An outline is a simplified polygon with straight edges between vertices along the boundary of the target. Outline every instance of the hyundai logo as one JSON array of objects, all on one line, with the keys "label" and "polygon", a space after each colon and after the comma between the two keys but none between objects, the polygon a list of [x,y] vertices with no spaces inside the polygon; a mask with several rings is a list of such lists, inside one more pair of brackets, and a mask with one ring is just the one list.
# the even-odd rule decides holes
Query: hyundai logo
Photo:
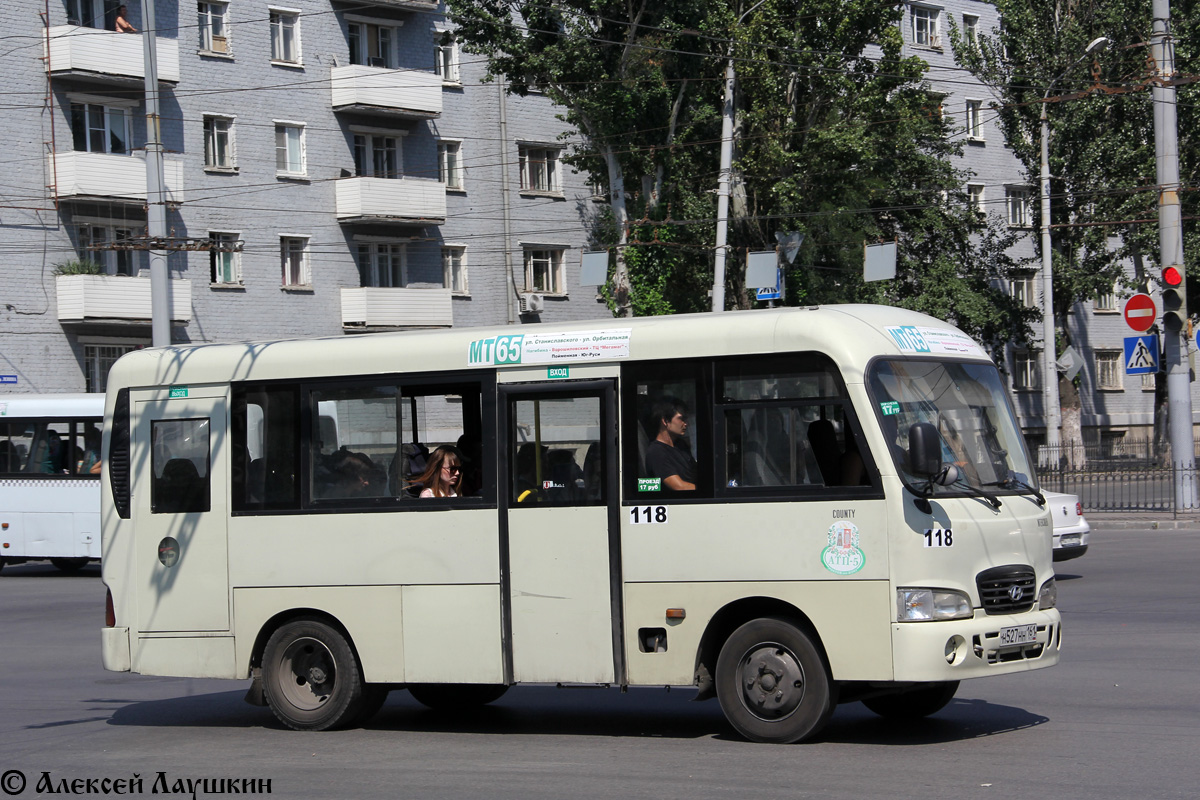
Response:
[{"label": "hyundai logo", "polygon": [[1013,602],[1019,602],[1022,598],[1024,590],[1020,585],[1012,585],[1008,591],[1008,593]]}]

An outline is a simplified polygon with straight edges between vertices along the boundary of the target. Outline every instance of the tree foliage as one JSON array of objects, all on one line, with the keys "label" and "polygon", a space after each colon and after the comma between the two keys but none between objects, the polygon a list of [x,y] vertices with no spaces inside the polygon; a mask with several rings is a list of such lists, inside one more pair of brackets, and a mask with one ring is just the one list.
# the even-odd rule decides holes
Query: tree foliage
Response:
[{"label": "tree foliage", "polygon": [[[469,50],[487,56],[490,74],[503,77],[518,95],[538,86],[564,109],[564,118],[581,133],[570,162],[609,187],[610,206],[594,220],[596,244],[618,248],[615,309],[627,304],[638,314],[706,309],[711,275],[725,65],[732,58],[737,73],[730,276],[741,275],[743,251],[774,247],[776,232],[804,232],[804,245],[788,276],[787,303],[884,302],[919,309],[950,320],[997,348],[1010,339],[1027,340],[1029,313],[997,285],[1022,266],[1009,255],[1013,241],[1006,229],[980,222],[961,193],[967,176],[953,166],[957,151],[940,110],[940,98],[925,82],[926,63],[902,56],[901,6],[868,0],[767,0],[732,4],[708,0],[617,3],[604,0],[448,0],[453,17]],[[865,285],[861,279],[864,242],[897,241],[899,256],[897,280]],[[730,277],[728,293],[740,307],[752,304],[740,278]],[[631,297],[621,297],[620,281],[623,268],[632,283]]]},{"label": "tree foliage", "polygon": [[[1123,277],[1122,260],[1131,260],[1139,273],[1127,288],[1148,289],[1147,259],[1158,263],[1158,231],[1153,97],[1149,88],[1154,71],[1148,45],[1152,29],[1152,0],[995,0],[1005,25],[971,47],[956,34],[951,34],[959,61],[997,92],[997,112],[1009,144],[1025,166],[1030,185],[1038,185],[1040,170],[1040,111],[1045,99],[1050,128],[1051,220],[1054,243],[1054,300],[1059,327],[1074,303],[1109,292]],[[1196,110],[1187,98],[1196,90],[1187,84],[1181,87],[1178,106],[1183,218],[1195,217],[1196,196],[1186,188],[1196,186]],[[1173,14],[1177,72],[1191,73],[1197,57],[1195,32],[1198,10],[1193,4],[1176,4]],[[1195,221],[1185,221],[1185,256],[1199,245]],[[1106,49],[1086,56],[1087,45],[1101,36],[1111,40]],[[1192,281],[1189,290],[1200,290],[1200,282]]]}]

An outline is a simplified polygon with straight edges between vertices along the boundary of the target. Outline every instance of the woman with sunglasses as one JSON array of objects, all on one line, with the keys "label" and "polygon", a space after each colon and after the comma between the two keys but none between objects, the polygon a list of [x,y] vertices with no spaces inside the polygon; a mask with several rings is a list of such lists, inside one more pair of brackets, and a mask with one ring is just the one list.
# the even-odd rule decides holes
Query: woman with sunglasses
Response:
[{"label": "woman with sunglasses", "polygon": [[460,483],[462,472],[462,457],[457,447],[444,445],[435,449],[430,456],[425,471],[412,480],[410,485],[419,485],[423,487],[418,497],[424,498],[458,497],[457,489]]}]

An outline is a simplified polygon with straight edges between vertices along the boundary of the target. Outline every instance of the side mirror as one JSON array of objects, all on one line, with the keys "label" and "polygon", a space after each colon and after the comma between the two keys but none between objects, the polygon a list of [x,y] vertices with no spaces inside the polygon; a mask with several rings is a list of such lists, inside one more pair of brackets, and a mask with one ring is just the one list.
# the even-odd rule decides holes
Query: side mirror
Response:
[{"label": "side mirror", "polygon": [[931,478],[941,470],[941,448],[939,436],[934,425],[927,422],[913,423],[909,430],[909,460],[912,472],[917,476]]}]

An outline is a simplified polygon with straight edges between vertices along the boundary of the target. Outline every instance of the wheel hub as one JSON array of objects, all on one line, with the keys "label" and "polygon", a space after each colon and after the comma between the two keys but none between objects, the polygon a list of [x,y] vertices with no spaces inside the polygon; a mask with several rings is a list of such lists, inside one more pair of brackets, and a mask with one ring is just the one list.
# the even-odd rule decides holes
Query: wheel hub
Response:
[{"label": "wheel hub", "polygon": [[317,639],[305,637],[293,641],[284,651],[280,660],[280,672],[284,675],[291,675],[294,680],[283,682],[282,690],[288,702],[300,709],[313,710],[323,705],[332,693],[336,682],[336,673],[333,655],[325,645]]},{"label": "wheel hub", "polygon": [[779,644],[763,644],[748,652],[739,665],[740,681],[743,703],[750,712],[765,720],[778,720],[792,714],[800,705],[804,696],[804,673],[797,657],[788,649]]}]

